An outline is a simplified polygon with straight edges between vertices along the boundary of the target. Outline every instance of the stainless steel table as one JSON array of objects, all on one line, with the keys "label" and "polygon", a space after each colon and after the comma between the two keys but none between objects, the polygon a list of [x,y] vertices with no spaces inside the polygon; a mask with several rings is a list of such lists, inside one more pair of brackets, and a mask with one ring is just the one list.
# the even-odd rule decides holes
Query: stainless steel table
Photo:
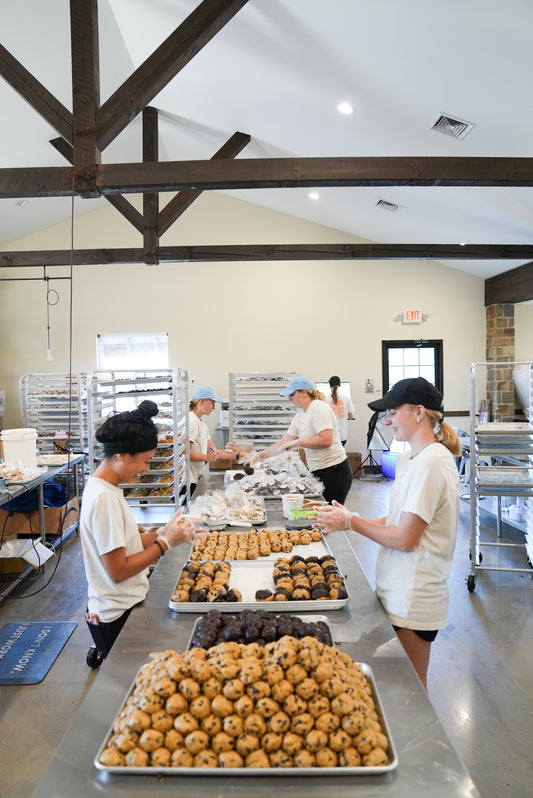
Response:
[{"label": "stainless steel table", "polygon": [[[33,798],[87,798],[96,796],[138,798],[178,795],[182,798],[279,796],[324,798],[349,796],[411,798],[476,798],[479,794],[448,738],[428,698],[381,607],[368,583],[344,533],[338,532],[328,536],[328,542],[346,578],[350,594],[350,603],[341,610],[325,612],[321,603],[320,612],[328,615],[335,643],[358,661],[367,663],[372,669],[399,763],[395,771],[382,775],[324,777],[318,768],[311,776],[226,777],[221,770],[216,776],[169,776],[102,773],[94,767],[93,760],[140,666],[147,660],[149,652],[171,648],[184,651],[197,615],[176,613],[167,608],[170,594],[188,552],[185,547],[173,550],[160,560],[151,577],[149,594],[144,604],[134,610],[41,780],[33,793]],[[281,520],[281,502],[268,501],[268,525],[277,525]],[[72,667],[84,667],[81,662]]]}]

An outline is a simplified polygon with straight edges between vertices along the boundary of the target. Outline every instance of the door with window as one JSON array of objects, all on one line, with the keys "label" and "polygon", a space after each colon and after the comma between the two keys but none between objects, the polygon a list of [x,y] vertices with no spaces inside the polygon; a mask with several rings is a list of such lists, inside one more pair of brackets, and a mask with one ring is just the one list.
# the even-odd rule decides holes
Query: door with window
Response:
[{"label": "door with window", "polygon": [[443,388],[443,363],[442,352],[443,344],[442,340],[392,340],[382,342],[382,381],[384,394],[396,383],[401,379],[417,377],[423,377],[436,386],[442,394]]}]

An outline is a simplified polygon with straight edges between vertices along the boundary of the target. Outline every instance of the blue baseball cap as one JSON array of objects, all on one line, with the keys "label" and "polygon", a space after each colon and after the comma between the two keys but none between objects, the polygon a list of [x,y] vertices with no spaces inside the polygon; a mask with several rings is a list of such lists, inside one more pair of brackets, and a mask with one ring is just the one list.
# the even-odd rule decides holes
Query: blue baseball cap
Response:
[{"label": "blue baseball cap", "polygon": [[288,396],[298,390],[312,390],[314,387],[313,383],[307,378],[303,376],[299,375],[292,378],[289,382],[285,390],[280,393],[280,396]]},{"label": "blue baseball cap", "polygon": [[203,399],[210,399],[216,402],[223,402],[224,400],[219,397],[211,387],[207,386],[198,386],[194,392],[192,396],[192,401],[197,401]]}]

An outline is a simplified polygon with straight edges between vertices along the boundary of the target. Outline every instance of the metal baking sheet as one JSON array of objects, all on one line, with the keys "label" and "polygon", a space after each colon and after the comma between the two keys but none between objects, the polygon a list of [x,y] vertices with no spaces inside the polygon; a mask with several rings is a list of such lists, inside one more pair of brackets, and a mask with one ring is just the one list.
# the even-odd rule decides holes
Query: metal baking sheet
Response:
[{"label": "metal baking sheet", "polygon": [[[245,561],[231,561],[231,571],[229,581],[229,588],[239,590],[242,596],[242,602],[177,602],[172,600],[172,595],[177,585],[178,579],[170,597],[168,605],[170,609],[179,612],[196,614],[214,609],[224,613],[229,613],[249,609],[256,610],[262,608],[268,611],[286,611],[294,613],[301,611],[309,611],[316,612],[320,607],[327,611],[341,609],[349,603],[349,595],[343,599],[304,600],[282,601],[256,601],[255,592],[259,589],[268,589],[274,592],[273,572],[274,564],[272,560],[249,560]],[[343,577],[347,591],[346,579]]]},{"label": "metal baking sheet", "polygon": [[[313,541],[308,544],[295,544],[290,552],[272,552],[268,555],[262,555],[253,560],[228,560],[224,557],[224,561],[239,562],[273,561],[279,557],[285,557],[289,558],[295,555],[303,556],[302,557],[332,555],[332,553],[323,535],[321,541]],[[268,527],[268,531],[285,531],[287,527]],[[233,527],[227,530],[225,526],[221,528],[227,531],[240,534],[237,528]],[[191,546],[189,555],[189,559],[193,559],[191,555],[195,551],[195,547]],[[220,531],[218,526],[209,528],[213,531]]]},{"label": "metal baking sheet", "polygon": [[383,733],[387,736],[389,743],[389,763],[383,766],[367,767],[328,767],[298,768],[294,767],[282,768],[222,768],[195,768],[106,766],[100,763],[99,758],[113,732],[114,725],[135,686],[140,670],[128,691],[125,699],[115,717],[93,761],[95,767],[100,771],[125,775],[198,776],[221,776],[244,777],[255,776],[259,778],[267,777],[310,776],[359,776],[382,775],[396,769],[398,765],[398,759],[387,721],[384,713],[371,667],[367,663],[356,662],[363,672],[370,683],[375,708]]},{"label": "metal baking sheet", "polygon": [[525,435],[533,435],[533,428],[528,422],[485,422],[477,425],[476,430],[478,434],[493,435]]},{"label": "metal baking sheet", "polygon": [[510,488],[516,489],[533,487],[533,468],[508,467],[500,468],[492,466],[483,466],[478,468],[478,485],[485,487],[489,487],[497,489]]},{"label": "metal baking sheet", "polygon": [[[303,616],[299,616],[297,612],[292,615],[299,618],[306,623],[315,623],[322,622],[326,624],[328,628],[332,640],[333,642],[333,635],[328,617],[324,615],[317,615],[307,614]],[[199,625],[203,622],[203,618],[198,618],[195,622],[187,645],[187,649],[192,649],[192,641]],[[233,613],[237,614],[241,612],[237,605]],[[274,609],[272,611],[275,615]]]}]

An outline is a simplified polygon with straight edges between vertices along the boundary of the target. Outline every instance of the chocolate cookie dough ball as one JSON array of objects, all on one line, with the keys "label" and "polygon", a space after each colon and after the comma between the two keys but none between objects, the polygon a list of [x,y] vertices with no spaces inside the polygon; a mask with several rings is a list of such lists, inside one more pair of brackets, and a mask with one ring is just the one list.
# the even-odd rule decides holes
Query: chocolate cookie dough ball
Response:
[{"label": "chocolate cookie dough ball", "polygon": [[266,589],[258,589],[255,594],[255,601],[273,601],[274,595],[271,590]]}]

